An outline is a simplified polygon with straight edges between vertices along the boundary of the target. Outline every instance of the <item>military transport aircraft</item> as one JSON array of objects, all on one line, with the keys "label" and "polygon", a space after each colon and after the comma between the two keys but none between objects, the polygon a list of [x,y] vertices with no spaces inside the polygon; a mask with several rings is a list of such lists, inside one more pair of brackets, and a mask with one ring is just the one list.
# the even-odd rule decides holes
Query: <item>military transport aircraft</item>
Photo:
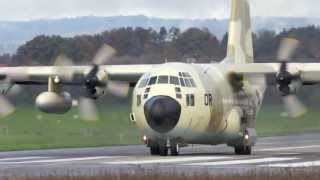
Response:
[{"label": "military transport aircraft", "polygon": [[[93,100],[102,96],[107,92],[123,96],[127,93],[129,86],[134,87],[131,118],[142,132],[144,140],[149,148],[152,155],[167,156],[170,149],[171,155],[179,155],[179,148],[192,144],[206,144],[211,145],[226,144],[234,148],[236,154],[250,154],[257,138],[257,133],[255,127],[257,114],[261,106],[264,97],[264,93],[267,85],[276,85],[283,97],[285,106],[290,116],[299,116],[305,112],[305,107],[298,100],[294,94],[298,88],[304,85],[311,85],[320,83],[320,64],[289,63],[288,61],[298,45],[298,41],[291,39],[284,39],[279,49],[278,63],[254,63],[251,24],[248,0],[232,0],[232,10],[230,24],[227,57],[220,63],[201,64],[185,63],[167,63],[155,65],[101,65],[116,52],[110,47],[106,45],[97,53],[92,66],[73,66],[70,60],[63,56],[59,57],[55,66],[43,67],[0,67],[0,77],[5,83],[23,85],[48,85],[48,90],[37,97],[36,104],[39,109],[47,113],[63,114],[70,110],[73,104],[71,95],[62,89],[66,85],[85,87],[85,96],[78,101],[82,119],[93,120],[97,118],[94,112]],[[13,109],[9,102],[2,96],[0,100],[1,105],[0,112],[3,116],[10,113]]]}]

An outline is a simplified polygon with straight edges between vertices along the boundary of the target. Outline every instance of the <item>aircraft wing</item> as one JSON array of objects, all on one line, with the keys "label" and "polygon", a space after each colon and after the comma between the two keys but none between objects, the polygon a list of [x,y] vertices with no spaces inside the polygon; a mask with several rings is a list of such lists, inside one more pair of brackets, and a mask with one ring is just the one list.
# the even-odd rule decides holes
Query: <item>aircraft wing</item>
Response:
[{"label": "aircraft wing", "polygon": [[[48,77],[60,77],[62,84],[69,85],[81,85],[83,82],[85,76],[89,73],[93,66],[45,66],[31,67],[27,66],[25,67],[0,67],[0,80],[9,79],[13,83],[19,84],[34,85],[44,85],[48,83]],[[106,65],[104,66],[100,66],[99,69],[105,71],[108,75],[109,80],[118,81],[122,81],[130,83],[136,83],[140,78],[144,74],[150,71],[155,65]]]},{"label": "aircraft wing", "polygon": [[[279,63],[253,63],[251,64],[234,64],[229,66],[228,68],[229,72],[242,75],[249,76],[260,75],[264,75],[268,78],[268,82],[275,82],[276,77],[279,72],[280,72],[280,68],[281,64]],[[287,68],[287,70],[290,74],[299,76],[299,78],[303,84],[307,85],[310,84],[316,84],[320,83],[320,63],[288,63]]]}]

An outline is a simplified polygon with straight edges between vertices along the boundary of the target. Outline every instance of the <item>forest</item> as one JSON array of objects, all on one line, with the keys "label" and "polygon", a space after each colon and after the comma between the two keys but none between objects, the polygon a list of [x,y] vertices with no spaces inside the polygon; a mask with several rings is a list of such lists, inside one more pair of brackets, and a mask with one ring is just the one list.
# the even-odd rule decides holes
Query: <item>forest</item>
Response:
[{"label": "forest", "polygon": [[[178,28],[173,27],[168,30],[164,27],[157,31],[152,29],[123,27],[93,35],[86,35],[76,36],[72,38],[65,38],[57,35],[53,36],[38,36],[21,46],[14,55],[4,54],[0,56],[0,64],[12,66],[27,65],[39,66],[44,65],[53,65],[57,56],[63,54],[74,60],[74,63],[78,65],[89,64],[98,49],[104,44],[108,44],[117,50],[117,56],[110,60],[109,64],[138,64],[172,62],[187,62],[191,61],[200,63],[218,61],[224,58],[226,53],[227,39],[227,34],[221,39],[219,39],[207,29],[191,28],[183,32]],[[281,32],[267,31],[269,30],[260,31],[254,34],[254,50],[256,62],[270,62],[275,61],[280,40],[285,37],[289,37],[294,38],[300,41],[300,46],[297,50],[293,58],[292,62],[316,62],[320,60],[320,28],[315,26],[308,26],[299,28],[285,29]]]}]

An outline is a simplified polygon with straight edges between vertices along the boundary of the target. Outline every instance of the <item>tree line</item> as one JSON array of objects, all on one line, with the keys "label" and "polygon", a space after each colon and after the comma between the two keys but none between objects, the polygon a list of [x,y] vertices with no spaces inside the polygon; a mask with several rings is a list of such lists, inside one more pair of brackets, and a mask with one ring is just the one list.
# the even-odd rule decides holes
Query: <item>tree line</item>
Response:
[{"label": "tree line", "polygon": [[[183,32],[177,28],[166,29],[162,28],[158,31],[152,29],[138,28],[128,28],[116,29],[93,35],[83,35],[70,38],[66,38],[59,36],[38,36],[27,42],[18,49],[16,54],[12,55],[7,54],[0,56],[0,64],[17,66],[22,65],[53,65],[57,56],[64,54],[73,60],[77,64],[89,64],[98,49],[105,43],[110,45],[117,50],[117,56],[111,60],[110,64],[131,64],[154,63],[162,63],[166,61],[181,61],[188,62],[189,60],[204,63],[204,62],[219,61],[224,58],[226,53],[227,41],[227,34],[220,40],[206,29],[191,28]],[[284,37],[291,37],[300,41],[301,43],[294,56],[292,61],[303,62],[320,61],[320,28],[314,26],[304,27],[285,30],[278,33],[271,31],[261,31],[253,35],[255,55],[257,62],[271,62],[276,59],[279,43]],[[314,107],[320,107],[318,101],[320,97],[318,86],[314,87],[304,87],[299,95],[303,96],[303,100]],[[29,87],[33,90],[25,91],[25,98],[20,97],[16,100],[23,102],[33,102],[34,97],[40,92],[44,91],[46,87],[37,88]],[[279,104],[279,94],[276,88],[270,88],[266,99],[266,103]]]},{"label": "tree line", "polygon": [[[117,56],[110,61],[111,64],[132,64],[155,63],[161,63],[167,61],[184,61],[195,60],[202,63],[214,61],[219,61],[226,55],[227,39],[227,34],[220,40],[207,29],[191,28],[183,32],[178,28],[174,28],[167,29],[163,27],[159,31],[149,28],[134,28],[126,27],[103,32],[99,34],[91,35],[83,35],[70,38],[65,38],[57,35],[51,36],[38,36],[19,47],[16,54],[12,55],[7,54],[0,56],[0,63],[12,65],[53,65],[57,56],[63,54],[74,60],[75,64],[88,64],[92,59],[99,48],[104,44],[112,45],[117,51]],[[320,28],[315,26],[294,28],[277,33],[273,31],[261,31],[253,35],[255,57],[258,62],[269,62],[276,58],[280,40],[285,37],[291,37],[300,40],[301,44],[293,57],[294,61],[305,62],[318,61],[320,58]]]}]

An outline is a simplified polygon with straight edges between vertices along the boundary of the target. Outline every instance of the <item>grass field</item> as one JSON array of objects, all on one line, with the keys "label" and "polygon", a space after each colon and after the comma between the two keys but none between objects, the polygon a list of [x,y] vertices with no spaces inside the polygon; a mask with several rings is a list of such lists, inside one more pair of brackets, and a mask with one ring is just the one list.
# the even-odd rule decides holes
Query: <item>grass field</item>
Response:
[{"label": "grass field", "polygon": [[[17,112],[9,117],[0,120],[0,151],[28,149],[62,148],[67,147],[88,147],[99,146],[120,145],[137,144],[141,144],[141,135],[133,123],[129,121],[129,116],[130,108],[126,106],[109,105],[104,107],[100,106],[100,115],[101,119],[97,122],[84,122],[78,119],[78,113],[76,109],[66,115],[60,116],[49,115],[41,113],[32,107],[27,107],[17,108]],[[315,131],[320,130],[320,120],[318,119],[320,112],[311,111],[305,116],[297,119],[293,119],[280,116],[281,112],[281,108],[272,108],[264,107],[259,115],[257,127],[260,135],[270,135],[274,134],[296,132]]]},{"label": "grass field", "polygon": [[133,123],[129,121],[129,108],[121,106],[114,107],[109,106],[104,108],[100,108],[100,120],[96,122],[83,122],[78,117],[78,112],[76,109],[65,115],[48,115],[40,112],[33,108],[17,108],[16,112],[11,116],[4,119],[0,120],[0,151],[8,150],[56,148],[69,147],[99,146],[116,145],[139,144],[141,136]]},{"label": "grass field", "polygon": [[266,136],[279,134],[296,133],[319,131],[320,131],[320,111],[317,111],[310,109],[308,111],[304,116],[298,118],[294,118],[286,117],[283,112],[285,112],[284,111],[282,106],[278,107],[272,107],[268,106],[270,107],[263,107],[261,111],[258,116],[257,123],[257,129],[260,136]]}]

